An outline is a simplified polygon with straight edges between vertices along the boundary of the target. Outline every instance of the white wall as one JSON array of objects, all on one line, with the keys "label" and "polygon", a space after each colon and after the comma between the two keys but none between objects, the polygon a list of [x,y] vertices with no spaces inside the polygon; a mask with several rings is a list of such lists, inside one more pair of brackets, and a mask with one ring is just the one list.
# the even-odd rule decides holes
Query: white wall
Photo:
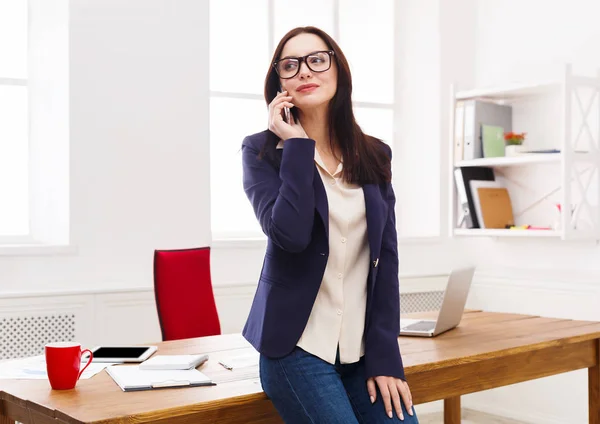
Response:
[{"label": "white wall", "polygon": [[477,0],[477,34],[476,81],[478,85],[494,84],[500,81],[541,79],[551,78],[560,74],[562,63],[571,62],[577,65],[578,70],[591,70],[594,74],[600,65],[598,14],[600,10],[600,4],[593,0],[577,0],[571,1],[553,0],[549,1],[535,0]]},{"label": "white wall", "polygon": [[[485,86],[520,80],[529,81],[560,76],[565,62],[573,63],[576,71],[596,73],[596,69],[600,70],[600,28],[597,24],[597,17],[600,12],[600,3],[593,0],[580,0],[572,2],[533,0],[478,0],[477,5],[477,17],[475,65],[476,72],[472,86]],[[482,268],[488,268],[506,275],[512,272],[511,268],[522,270],[552,270],[553,279],[569,278],[573,282],[590,279],[600,282],[600,253],[595,242],[566,242],[558,240],[534,240],[530,239],[498,240],[482,240],[474,239],[470,245]],[[509,29],[507,22],[513,23]]]},{"label": "white wall", "polygon": [[[560,77],[565,62],[573,63],[575,72],[596,75],[596,69],[600,69],[600,30],[597,19],[600,13],[600,3],[594,0],[560,1],[526,0],[478,0],[476,4],[474,74],[470,86],[485,86],[517,81],[545,80]],[[595,242],[568,242],[557,240],[512,239],[471,239],[466,245],[467,250],[479,265],[481,270],[469,300],[469,306],[493,310],[578,319],[600,320],[600,251]],[[467,396],[464,402],[465,406],[537,423],[587,423],[587,372],[581,371]],[[459,52],[462,46],[456,45],[453,50]]]},{"label": "white wall", "polygon": [[[437,0],[414,1],[414,0],[395,2],[396,24],[395,56],[396,76],[395,86],[397,107],[394,158],[394,185],[398,204],[397,219],[400,234],[404,237],[438,236],[441,232],[440,207],[440,152],[438,147],[441,132],[440,109],[440,26],[439,5]],[[420,162],[420,166],[410,166],[408,158]],[[421,184],[411,184],[417,180]]]},{"label": "white wall", "polygon": [[19,292],[70,289],[150,287],[152,283],[152,251],[156,248],[169,248],[207,245],[210,241],[209,175],[208,114],[208,2],[189,0],[170,2],[163,0],[101,0],[89,1],[73,0],[70,6],[70,125],[71,236],[75,251],[61,256],[0,256],[0,292]]},{"label": "white wall", "polygon": [[[0,293],[152,287],[152,251],[156,248],[178,248],[211,244],[209,174],[208,23],[208,1],[181,0],[175,3],[165,0],[92,1],[72,0],[70,6],[70,179],[72,252],[32,256],[6,255],[6,250],[0,251]],[[224,244],[216,242],[213,246],[213,275],[215,284],[234,285],[254,283],[260,270],[264,246],[253,243]],[[434,238],[426,241],[401,246],[401,271],[410,274],[447,272],[460,257],[454,252],[448,256],[445,239]]]}]

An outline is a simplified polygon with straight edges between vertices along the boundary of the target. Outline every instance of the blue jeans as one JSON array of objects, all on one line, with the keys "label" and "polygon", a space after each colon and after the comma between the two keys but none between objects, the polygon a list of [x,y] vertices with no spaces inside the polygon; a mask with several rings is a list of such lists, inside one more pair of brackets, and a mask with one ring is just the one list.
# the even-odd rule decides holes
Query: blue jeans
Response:
[{"label": "blue jeans", "polygon": [[364,359],[352,364],[340,364],[338,359],[335,366],[297,347],[289,355],[277,359],[260,356],[260,376],[262,387],[286,424],[333,424],[337,423],[350,424],[366,423],[370,424],[387,423],[419,424],[416,413],[410,417],[402,401],[403,421],[399,419],[393,407],[393,420],[387,416],[381,396],[378,389],[376,402],[371,404],[366,383]]}]

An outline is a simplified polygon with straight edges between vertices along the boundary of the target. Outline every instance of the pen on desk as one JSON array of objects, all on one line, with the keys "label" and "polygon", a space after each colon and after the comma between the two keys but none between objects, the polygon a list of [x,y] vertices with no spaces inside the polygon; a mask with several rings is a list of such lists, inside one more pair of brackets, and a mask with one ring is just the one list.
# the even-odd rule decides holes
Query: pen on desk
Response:
[{"label": "pen on desk", "polygon": [[228,370],[232,370],[232,366],[230,366],[225,363],[221,361],[218,361],[218,363]]}]

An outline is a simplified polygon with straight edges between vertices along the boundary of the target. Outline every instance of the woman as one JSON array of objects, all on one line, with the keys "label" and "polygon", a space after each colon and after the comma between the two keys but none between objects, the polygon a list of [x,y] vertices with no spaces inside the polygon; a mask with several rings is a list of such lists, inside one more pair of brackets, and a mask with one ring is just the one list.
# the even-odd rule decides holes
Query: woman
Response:
[{"label": "woman", "polygon": [[353,116],[351,97],[352,86],[349,66],[340,48],[330,36],[313,26],[291,30],[279,43],[265,81],[265,96],[269,109],[269,130],[245,138],[242,145],[244,188],[268,241],[258,287],[243,334],[260,353],[260,375],[263,388],[286,423],[385,423],[401,420],[406,423],[417,423],[409,388],[405,380],[397,339],[399,332],[398,258],[394,208],[395,198],[391,185],[391,151],[384,143],[362,133]]}]

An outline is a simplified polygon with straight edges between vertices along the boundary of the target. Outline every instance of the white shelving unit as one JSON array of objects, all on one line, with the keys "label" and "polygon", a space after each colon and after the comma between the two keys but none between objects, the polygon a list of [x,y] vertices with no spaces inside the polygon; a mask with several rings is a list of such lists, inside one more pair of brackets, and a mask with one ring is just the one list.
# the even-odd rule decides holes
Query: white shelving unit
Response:
[{"label": "white shelving unit", "polygon": [[562,155],[560,154],[523,154],[523,155],[512,157],[502,157],[484,158],[468,160],[463,160],[454,164],[454,167],[471,167],[475,166],[498,167],[502,167],[521,166],[529,164],[542,163],[556,163],[560,162]]},{"label": "white shelving unit", "polygon": [[527,230],[527,234],[524,234],[525,230],[488,229],[466,229],[458,228],[453,231],[455,236],[487,237],[524,237],[545,238],[549,237],[553,238],[560,237],[561,235],[560,231],[550,230]]},{"label": "white shelving unit", "polygon": [[[600,71],[596,77],[573,75],[571,65],[566,65],[563,76],[560,81],[535,82],[531,84],[512,84],[502,87],[492,87],[462,91],[451,89],[450,108],[449,171],[450,215],[449,219],[450,237],[514,237],[555,238],[565,240],[600,240]],[[476,229],[458,228],[459,214],[454,170],[458,167],[471,167],[476,166],[492,167],[496,173],[509,181],[512,174],[518,175],[516,181],[520,187],[529,185],[527,195],[522,195],[519,203],[525,204],[528,200],[535,208],[537,203],[542,204],[549,195],[541,189],[536,195],[530,194],[536,191],[535,178],[524,178],[523,173],[535,176],[539,169],[558,181],[558,186],[551,192],[559,205],[572,205],[568,208],[562,207],[559,224],[549,230],[529,229],[525,230],[507,229]],[[475,99],[511,105],[513,110],[513,132],[529,132],[525,144],[528,150],[553,148],[560,153],[527,153],[511,157],[482,158],[455,162],[454,117],[456,101]],[[548,219],[543,222],[526,222],[531,225],[546,226],[552,220],[552,214],[548,212]],[[525,224],[519,220],[516,214],[516,225]],[[550,178],[539,177],[540,182],[544,182]]]}]

